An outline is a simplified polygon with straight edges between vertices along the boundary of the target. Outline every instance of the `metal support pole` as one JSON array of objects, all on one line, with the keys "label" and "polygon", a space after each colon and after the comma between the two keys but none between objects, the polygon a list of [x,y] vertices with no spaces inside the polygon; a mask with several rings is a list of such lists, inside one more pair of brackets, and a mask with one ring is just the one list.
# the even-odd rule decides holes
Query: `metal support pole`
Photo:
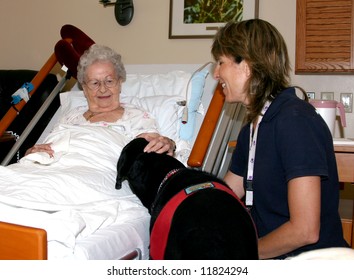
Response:
[{"label": "metal support pole", "polygon": [[30,122],[22,133],[19,138],[15,143],[12,148],[4,159],[1,163],[2,166],[6,166],[11,160],[30,133],[34,127],[48,108],[54,99],[64,86],[67,80],[70,79],[70,74],[65,74],[67,75],[63,77],[52,91],[40,108]]}]

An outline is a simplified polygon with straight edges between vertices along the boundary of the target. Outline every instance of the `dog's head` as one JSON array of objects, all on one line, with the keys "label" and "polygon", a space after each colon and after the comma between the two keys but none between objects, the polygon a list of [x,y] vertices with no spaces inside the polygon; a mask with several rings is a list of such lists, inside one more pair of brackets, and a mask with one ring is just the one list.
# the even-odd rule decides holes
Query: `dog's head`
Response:
[{"label": "dog's head", "polygon": [[131,189],[136,194],[146,208],[147,207],[150,211],[150,207],[156,196],[159,187],[168,172],[174,169],[177,169],[185,167],[180,161],[166,154],[148,153],[144,153],[144,148],[148,142],[142,138],[136,138],[127,144],[123,149],[117,165],[117,171],[116,188],[119,189],[123,181],[127,180]]},{"label": "dog's head", "polygon": [[123,148],[117,164],[117,168],[116,189],[120,189],[121,187],[122,182],[127,179],[128,173],[134,162],[140,154],[144,153],[144,149],[148,142],[146,139],[142,138],[136,138],[130,142]]}]

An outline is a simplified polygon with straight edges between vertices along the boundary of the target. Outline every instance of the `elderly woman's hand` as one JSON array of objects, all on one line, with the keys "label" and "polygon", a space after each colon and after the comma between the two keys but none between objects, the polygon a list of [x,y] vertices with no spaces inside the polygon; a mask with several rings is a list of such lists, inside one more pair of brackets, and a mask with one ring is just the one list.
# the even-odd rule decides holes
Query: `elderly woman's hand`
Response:
[{"label": "elderly woman's hand", "polygon": [[40,152],[44,152],[48,153],[50,157],[53,157],[54,155],[54,151],[51,147],[51,144],[37,144],[27,150],[25,154],[25,156],[32,153]]},{"label": "elderly woman's hand", "polygon": [[163,153],[167,152],[168,155],[173,156],[176,149],[176,145],[174,141],[171,139],[167,137],[162,136],[156,133],[143,133],[138,136],[144,138],[149,142],[143,151],[148,153],[150,152]]}]

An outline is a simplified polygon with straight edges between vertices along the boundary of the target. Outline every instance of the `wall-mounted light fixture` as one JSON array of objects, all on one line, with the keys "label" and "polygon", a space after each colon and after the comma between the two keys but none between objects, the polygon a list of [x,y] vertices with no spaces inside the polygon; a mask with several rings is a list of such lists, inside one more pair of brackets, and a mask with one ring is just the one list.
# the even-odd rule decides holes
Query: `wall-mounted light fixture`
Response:
[{"label": "wall-mounted light fixture", "polygon": [[124,26],[128,25],[131,21],[133,17],[134,13],[134,9],[133,0],[117,0],[114,2],[109,1],[111,0],[99,0],[99,3],[103,5],[104,7],[111,6],[115,5],[115,16],[116,20],[120,25]]}]

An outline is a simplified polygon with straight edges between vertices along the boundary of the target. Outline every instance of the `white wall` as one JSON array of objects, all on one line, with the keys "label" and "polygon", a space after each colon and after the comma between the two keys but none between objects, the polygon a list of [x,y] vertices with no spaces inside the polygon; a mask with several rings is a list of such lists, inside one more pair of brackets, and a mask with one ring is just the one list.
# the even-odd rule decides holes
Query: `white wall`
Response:
[{"label": "white wall", "polygon": [[[80,28],[98,43],[109,45],[121,53],[126,64],[201,64],[211,59],[210,50],[212,39],[168,39],[169,11],[169,0],[134,0],[135,14],[131,23],[124,27],[117,24],[114,17],[114,7],[103,7],[98,0],[69,0],[53,1],[33,0],[29,1],[23,0],[0,0],[0,34],[1,38],[0,49],[0,69],[6,69],[27,68],[38,69],[43,65],[53,51],[55,43],[60,39],[59,31],[62,25],[69,23]],[[296,0],[260,0],[260,18],[267,20],[276,26],[283,35],[288,45],[292,65],[294,66],[295,52]],[[316,92],[316,98],[320,98],[320,91],[335,92],[335,99],[339,100],[340,92],[354,92],[354,78],[350,75],[292,75],[293,83],[301,86],[308,91]],[[354,113],[347,113],[347,127],[341,136],[354,138]],[[339,136],[339,127],[337,127],[335,136]]]},{"label": "white wall", "polygon": [[39,68],[53,51],[55,43],[61,38],[59,33],[61,26],[68,23],[76,26],[85,32],[98,43],[106,44],[114,48],[123,55],[124,62],[130,64],[200,63],[210,60],[210,51],[211,39],[168,40],[169,14],[169,0],[134,0],[135,12],[132,22],[126,26],[119,26],[114,17],[114,6],[104,8],[97,0],[69,0],[53,1],[33,0],[29,1],[23,0],[0,0],[0,27],[1,43],[0,68],[21,67],[30,67]]}]

